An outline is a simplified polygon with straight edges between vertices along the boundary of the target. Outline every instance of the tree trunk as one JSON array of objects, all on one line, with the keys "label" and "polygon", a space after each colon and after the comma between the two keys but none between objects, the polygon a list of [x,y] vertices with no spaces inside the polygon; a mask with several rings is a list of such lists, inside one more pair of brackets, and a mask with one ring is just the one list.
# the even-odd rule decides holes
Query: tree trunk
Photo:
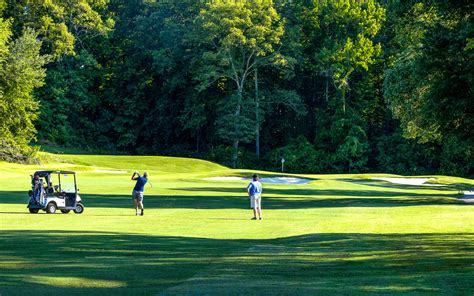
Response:
[{"label": "tree trunk", "polygon": [[346,91],[344,86],[342,89],[342,105],[343,113],[345,116],[346,112]]},{"label": "tree trunk", "polygon": [[254,78],[255,86],[255,104],[256,124],[256,140],[255,144],[256,150],[256,158],[259,159],[260,157],[260,127],[259,108],[259,102],[258,83],[258,71],[259,70],[255,69],[255,74]]},{"label": "tree trunk", "polygon": [[235,169],[237,167],[238,151],[239,142],[236,138],[233,143],[233,148],[232,163],[232,167]]},{"label": "tree trunk", "polygon": [[350,69],[341,80],[342,84],[341,83],[342,97],[343,113],[345,117],[346,114],[346,90],[350,89],[349,88],[348,81],[349,76],[350,76],[354,69]]},{"label": "tree trunk", "polygon": [[199,153],[200,147],[200,129],[199,127],[197,131],[196,142],[196,152]]},{"label": "tree trunk", "polygon": [[[239,127],[237,119],[235,122],[234,132],[233,151],[232,160],[232,164],[233,168],[236,168],[237,166],[238,155],[239,139],[240,128]],[[236,109],[234,115],[236,119],[239,117],[241,112],[242,96],[243,89],[238,89],[238,99]]]}]

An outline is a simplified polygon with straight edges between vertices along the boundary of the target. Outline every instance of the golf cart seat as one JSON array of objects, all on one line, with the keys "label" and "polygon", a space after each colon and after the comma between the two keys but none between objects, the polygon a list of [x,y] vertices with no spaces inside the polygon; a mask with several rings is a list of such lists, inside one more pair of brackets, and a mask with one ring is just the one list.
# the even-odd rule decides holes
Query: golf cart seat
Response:
[{"label": "golf cart seat", "polygon": [[75,204],[76,198],[75,194],[67,193],[64,194],[65,202],[66,207],[73,207]]}]

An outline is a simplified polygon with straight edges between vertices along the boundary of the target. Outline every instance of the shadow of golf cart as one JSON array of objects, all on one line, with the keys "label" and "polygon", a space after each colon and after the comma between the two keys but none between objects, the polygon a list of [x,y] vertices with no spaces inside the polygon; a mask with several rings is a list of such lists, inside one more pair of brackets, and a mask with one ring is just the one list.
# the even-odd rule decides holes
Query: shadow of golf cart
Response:
[{"label": "shadow of golf cart", "polygon": [[32,180],[32,190],[29,191],[29,201],[27,207],[30,213],[37,213],[42,210],[52,214],[59,210],[63,213],[68,214],[71,210],[78,214],[82,214],[85,210],[78,192],[75,172],[71,171],[37,171],[31,176]]}]

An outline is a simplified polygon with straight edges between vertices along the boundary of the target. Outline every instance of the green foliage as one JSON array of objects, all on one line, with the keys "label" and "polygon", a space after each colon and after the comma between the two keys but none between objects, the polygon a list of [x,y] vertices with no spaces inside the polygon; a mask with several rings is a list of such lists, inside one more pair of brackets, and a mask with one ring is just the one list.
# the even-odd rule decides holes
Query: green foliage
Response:
[{"label": "green foliage", "polygon": [[[106,33],[113,25],[113,21],[106,18],[102,19],[97,11],[106,8],[107,1],[24,1],[1,3],[0,12],[10,19],[6,21],[0,18],[0,137],[2,149],[1,158],[11,161],[26,161],[34,155],[38,148],[31,148],[27,145],[36,137],[36,129],[34,125],[41,108],[43,113],[42,118],[42,138],[60,143],[70,142],[68,138],[73,138],[76,130],[69,126],[66,120],[70,113],[75,111],[69,99],[64,97],[72,94],[67,91],[67,78],[63,75],[58,73],[53,66],[48,76],[47,93],[43,93],[45,99],[40,106],[38,99],[33,96],[33,91],[43,85],[46,74],[45,64],[53,58],[58,61],[63,54],[75,54],[75,42],[81,43],[93,32]],[[84,95],[76,100],[83,106],[90,103],[84,99],[88,95]],[[88,127],[89,120],[80,128]],[[80,79],[75,86],[79,85],[85,79]]]},{"label": "green foliage", "polygon": [[467,141],[463,140],[460,140],[452,135],[451,137],[445,139],[442,146],[442,151],[440,159],[440,167],[439,171],[444,174],[456,176],[470,176],[474,175],[474,150],[472,145],[467,144]]},{"label": "green foliage", "polygon": [[[233,162],[232,158],[233,152],[233,151],[232,147],[220,145],[221,146],[213,147],[208,150],[207,154],[206,155],[206,159],[219,163],[226,166],[232,166]],[[241,156],[242,152],[243,151],[239,151],[239,156]],[[241,163],[238,163],[240,168]],[[242,157],[239,158],[239,162],[241,158]]]},{"label": "green foliage", "polygon": [[386,73],[384,88],[385,96],[395,117],[400,120],[405,136],[422,142],[442,146],[439,156],[439,172],[456,175],[472,175],[472,153],[474,122],[471,109],[473,98],[473,82],[472,70],[474,66],[469,37],[474,31],[469,17],[472,13],[472,7],[467,3],[436,2],[432,5],[418,3],[397,21],[397,33],[394,43],[403,46],[397,54],[392,66]]},{"label": "green foliage", "polygon": [[94,34],[106,34],[114,26],[114,22],[110,15],[99,13],[104,11],[108,4],[109,0],[89,0],[71,1],[67,0],[45,1],[20,0],[11,2],[7,7],[6,12],[7,16],[12,17],[15,21],[15,26],[19,32],[25,27],[34,28],[38,33],[44,44],[43,51],[51,55],[55,60],[59,59],[63,54],[74,55],[77,44],[83,46],[84,38]]},{"label": "green foliage", "polygon": [[281,170],[281,161],[283,157],[285,160],[284,165],[284,169],[286,172],[301,173],[311,173],[318,172],[321,168],[318,157],[318,153],[310,142],[302,136],[299,136],[284,147],[273,150],[269,154],[269,161],[272,169],[276,171]]},{"label": "green foliage", "polygon": [[407,23],[414,28],[413,33],[400,36],[401,40],[406,46],[399,54],[393,66],[387,73],[385,80],[385,95],[396,118],[400,120],[406,136],[418,139],[422,142],[434,141],[443,142],[448,141],[452,137],[456,137],[458,142],[464,142],[466,146],[472,145],[474,125],[471,109],[473,98],[473,52],[469,48],[468,37],[474,32],[471,22],[465,18],[471,13],[469,4],[460,10],[450,5],[432,6],[418,4],[406,17],[403,26]]},{"label": "green foliage", "polygon": [[[472,161],[462,161],[472,156],[474,122],[472,114],[473,48],[472,5],[467,1],[286,1],[162,1],[82,0],[22,1],[0,1],[0,69],[3,76],[1,102],[3,150],[12,155],[29,155],[28,143],[35,139],[35,123],[40,144],[68,146],[83,150],[127,154],[199,155],[236,167],[280,168],[280,154],[288,154],[287,170],[297,172],[337,173],[375,171],[402,173],[442,172],[452,174],[472,175]],[[37,42],[23,36],[37,32]],[[43,65],[51,57],[54,61],[47,65],[46,78]],[[51,56],[34,55],[39,43],[41,53]]]},{"label": "green foliage", "polygon": [[[39,137],[44,141],[65,145],[74,146],[84,143],[90,143],[97,140],[99,128],[94,121],[99,111],[100,101],[94,91],[100,78],[100,66],[93,56],[89,52],[82,50],[74,57],[65,57],[62,62],[55,67],[50,68],[47,73],[46,80],[46,85],[37,91],[36,94],[39,98],[43,98],[42,103],[41,113],[38,121]],[[103,145],[107,143],[100,143]]]},{"label": "green foliage", "polygon": [[213,1],[203,8],[196,20],[199,29],[196,42],[204,49],[199,59],[195,79],[199,81],[199,90],[204,90],[219,81],[223,86],[231,82],[234,93],[223,95],[224,99],[231,102],[232,109],[228,109],[217,121],[219,126],[218,133],[223,139],[232,141],[234,149],[234,168],[236,165],[239,142],[246,142],[252,134],[255,129],[248,113],[243,108],[248,99],[244,97],[247,84],[248,77],[259,68],[270,65],[283,66],[288,65],[288,60],[278,52],[277,48],[284,33],[284,27],[280,17],[274,6],[272,1]]},{"label": "green foliage", "polygon": [[424,107],[423,98],[428,95],[428,90],[427,79],[418,76],[424,75],[425,70],[419,62],[419,59],[422,54],[422,40],[426,31],[436,21],[436,16],[431,8],[421,4],[416,4],[404,19],[399,21],[398,31],[394,42],[401,46],[403,45],[405,49],[399,53],[398,58],[390,69],[387,70],[385,78],[385,97],[391,107],[396,118],[400,119],[406,135],[413,138],[420,137],[423,142],[439,137],[437,124],[429,124],[422,115]]},{"label": "green foliage", "polygon": [[375,153],[377,158],[377,162],[381,170],[388,173],[392,173],[408,175],[417,175],[434,173],[439,165],[439,161],[436,160],[436,155],[439,154],[439,148],[426,144],[420,144],[416,141],[412,139],[407,139],[402,136],[402,131],[398,131],[389,135],[382,135],[377,141],[377,145]]},{"label": "green foliage", "polygon": [[27,145],[35,138],[36,130],[34,124],[38,114],[38,102],[35,101],[32,95],[34,89],[43,85],[45,70],[43,67],[48,61],[48,57],[40,55],[41,42],[37,40],[37,34],[31,29],[26,29],[23,34],[15,40],[10,40],[9,23],[0,18],[0,143],[0,159],[23,162],[30,160],[35,154],[36,150]]},{"label": "green foliage", "polygon": [[341,119],[336,125],[335,129],[341,129],[348,130],[347,134],[344,138],[343,142],[339,145],[334,156],[333,168],[334,166],[338,172],[342,172],[346,171],[351,172],[359,172],[364,171],[368,160],[368,146],[366,134],[362,127],[357,125],[353,125],[348,129],[346,121]]},{"label": "green foliage", "polygon": [[303,116],[307,114],[306,106],[302,103],[301,98],[296,91],[292,90],[283,89],[276,87],[272,88],[268,88],[263,90],[262,97],[262,108],[271,115],[277,112],[283,108],[288,112],[292,112],[297,116]]},{"label": "green foliage", "polygon": [[329,172],[339,173],[346,172],[361,172],[367,169],[368,164],[369,146],[369,141],[366,130],[366,124],[360,116],[351,109],[345,114],[341,111],[329,115],[326,110],[317,110],[316,117],[316,125],[319,131],[314,140],[314,145],[318,155],[319,165],[317,171],[318,173]]},{"label": "green foliage", "polygon": [[346,111],[346,93],[349,89],[349,79],[352,73],[358,69],[368,70],[369,66],[375,62],[375,58],[382,52],[380,43],[374,44],[373,39],[379,31],[385,16],[385,10],[375,1],[346,1],[314,1],[313,6],[303,10],[302,19],[304,31],[308,38],[307,49],[311,63],[310,68],[330,78],[341,95],[342,99],[342,110]]},{"label": "green foliage", "polygon": [[[219,104],[217,111],[220,114],[216,121],[216,132],[219,137],[228,143],[232,144],[237,138],[239,142],[250,142],[254,136],[255,132],[255,120],[251,119],[252,111],[252,101],[243,98],[239,103],[239,98],[234,98],[238,94],[231,94],[229,98]],[[241,110],[240,114],[235,114],[236,106],[237,104],[241,104],[239,108]]]}]

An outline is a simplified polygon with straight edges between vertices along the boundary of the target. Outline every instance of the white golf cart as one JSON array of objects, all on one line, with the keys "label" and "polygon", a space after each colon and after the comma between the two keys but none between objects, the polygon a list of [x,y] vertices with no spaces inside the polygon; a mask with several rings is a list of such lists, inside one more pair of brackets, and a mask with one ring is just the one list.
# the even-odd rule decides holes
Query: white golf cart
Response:
[{"label": "white golf cart", "polygon": [[58,209],[63,213],[67,214],[72,210],[77,214],[82,214],[84,210],[84,206],[83,205],[77,189],[75,172],[69,171],[37,171],[31,176],[32,180],[32,190],[29,191],[29,201],[27,207],[30,213],[38,213],[40,209],[51,214],[55,213]]}]

